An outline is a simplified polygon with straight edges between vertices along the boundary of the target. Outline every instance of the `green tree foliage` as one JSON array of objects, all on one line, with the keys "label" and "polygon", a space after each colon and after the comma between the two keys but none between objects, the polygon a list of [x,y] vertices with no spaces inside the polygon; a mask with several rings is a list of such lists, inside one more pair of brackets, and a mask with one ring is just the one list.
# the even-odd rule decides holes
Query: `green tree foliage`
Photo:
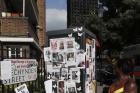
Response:
[{"label": "green tree foliage", "polygon": [[[105,11],[102,18],[97,17],[99,16],[94,15],[94,16],[92,15],[90,19],[88,21],[86,25],[87,28],[96,33],[94,34],[98,34],[101,39],[102,39],[103,43],[108,42],[116,42],[120,43],[120,45],[124,46],[132,44],[140,43],[140,38],[139,40],[140,35],[140,31],[139,33],[140,28],[139,23],[140,25],[140,0],[105,0],[106,2],[106,6],[108,7],[108,11]],[[113,33],[117,34],[115,39],[110,35]],[[109,39],[111,40],[108,40]]]}]

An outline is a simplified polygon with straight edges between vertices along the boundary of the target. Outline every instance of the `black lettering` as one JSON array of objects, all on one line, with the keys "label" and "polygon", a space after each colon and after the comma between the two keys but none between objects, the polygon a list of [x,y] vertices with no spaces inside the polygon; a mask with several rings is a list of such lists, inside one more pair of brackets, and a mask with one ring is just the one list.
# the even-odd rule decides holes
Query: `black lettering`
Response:
[{"label": "black lettering", "polygon": [[2,84],[6,84],[8,81],[9,80],[2,80]]},{"label": "black lettering", "polygon": [[25,74],[28,73],[29,73],[29,69],[25,69]]},{"label": "black lettering", "polygon": [[15,83],[15,79],[16,78],[12,77],[12,83]]}]

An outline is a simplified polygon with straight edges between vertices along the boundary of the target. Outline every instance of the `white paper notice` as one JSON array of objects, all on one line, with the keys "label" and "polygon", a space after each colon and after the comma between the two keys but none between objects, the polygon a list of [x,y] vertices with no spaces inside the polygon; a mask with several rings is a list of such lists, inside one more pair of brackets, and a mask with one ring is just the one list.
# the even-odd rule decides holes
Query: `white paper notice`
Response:
[{"label": "white paper notice", "polygon": [[18,93],[29,93],[28,89],[27,88],[26,84],[23,84],[19,86],[20,87],[15,88],[15,92]]},{"label": "white paper notice", "polygon": [[11,61],[2,61],[0,62],[1,64],[1,78],[2,80],[7,79],[8,79],[12,78],[11,71]]},{"label": "white paper notice", "polygon": [[[2,80],[2,84],[8,85],[17,83],[29,81],[36,80],[37,78],[37,66],[38,64],[36,60],[34,59],[4,59],[5,62],[1,64],[3,65],[2,68],[3,71],[2,72],[6,74],[8,74],[8,77],[7,75],[3,75],[5,76]],[[10,61],[11,62],[11,66],[10,63],[7,63],[7,61]],[[7,77],[9,78],[6,78]]]},{"label": "white paper notice", "polygon": [[52,93],[52,80],[48,80],[44,82],[45,86],[45,89],[46,93]]}]

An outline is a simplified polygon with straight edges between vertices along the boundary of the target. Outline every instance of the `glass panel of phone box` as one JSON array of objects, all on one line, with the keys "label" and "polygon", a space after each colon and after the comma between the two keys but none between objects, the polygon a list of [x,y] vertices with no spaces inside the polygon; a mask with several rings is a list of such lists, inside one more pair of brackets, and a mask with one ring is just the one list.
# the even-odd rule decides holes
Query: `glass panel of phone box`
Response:
[{"label": "glass panel of phone box", "polygon": [[[83,93],[83,80],[86,80],[84,81],[85,87],[85,93],[95,93],[96,85],[94,78],[95,78],[95,40],[93,39],[86,39],[86,53],[85,51],[80,49],[80,44],[79,44],[76,42],[74,37],[70,37],[66,38],[60,38],[50,39],[50,47],[45,47],[44,50],[44,59],[46,64],[45,65],[47,69],[46,68],[47,76],[47,80],[45,81],[45,85],[46,93]],[[82,68],[83,69],[86,70],[86,75],[81,73]]]}]

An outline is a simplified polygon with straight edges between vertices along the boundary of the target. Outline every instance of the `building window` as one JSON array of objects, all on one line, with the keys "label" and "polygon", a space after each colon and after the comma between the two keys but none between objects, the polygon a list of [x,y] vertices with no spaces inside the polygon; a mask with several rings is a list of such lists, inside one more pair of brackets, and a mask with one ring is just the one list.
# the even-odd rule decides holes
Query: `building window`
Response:
[{"label": "building window", "polygon": [[23,57],[23,53],[22,48],[8,48],[8,52],[9,58],[22,58]]}]

